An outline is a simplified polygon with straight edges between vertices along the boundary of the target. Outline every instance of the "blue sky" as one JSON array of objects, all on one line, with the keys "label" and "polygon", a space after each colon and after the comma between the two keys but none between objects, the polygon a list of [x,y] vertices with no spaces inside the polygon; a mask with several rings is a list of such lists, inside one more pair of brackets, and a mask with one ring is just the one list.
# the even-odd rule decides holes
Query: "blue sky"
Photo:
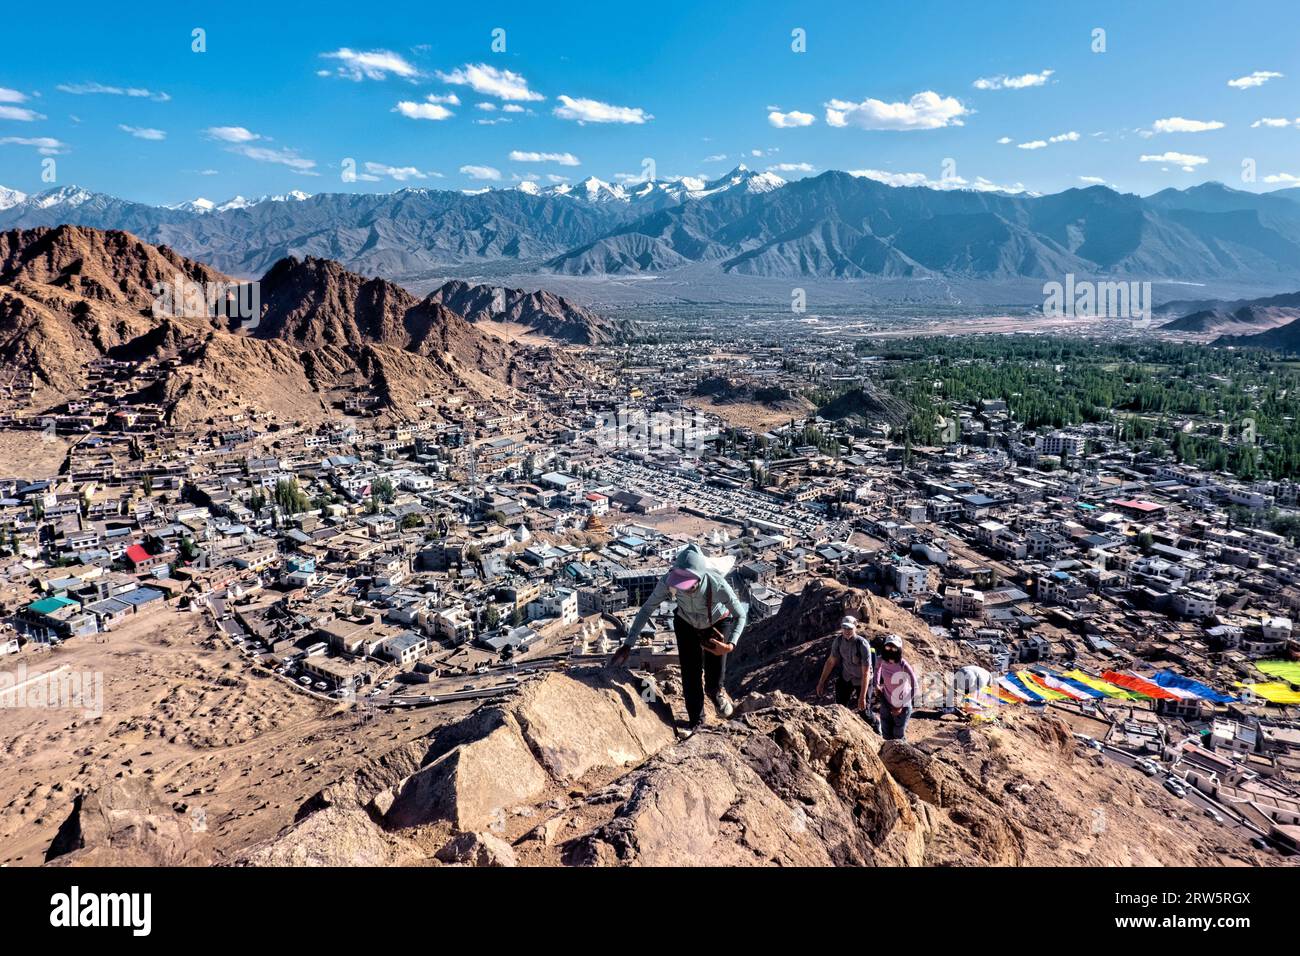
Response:
[{"label": "blue sky", "polygon": [[[738,162],[793,178],[835,167],[894,181],[1016,187],[1048,193],[1097,181],[1142,194],[1214,179],[1245,189],[1270,190],[1300,182],[1300,3],[934,3],[902,3],[742,3],[566,4],[416,3],[210,4],[133,4],[129,10],[104,4],[10,5],[0,43],[0,184],[30,193],[44,189],[41,160],[54,158],[56,180],[151,203],[284,192],[386,191],[407,186],[462,189],[537,181],[640,175],[647,157],[659,177],[720,175]],[[191,51],[194,28],[206,31],[206,52]],[[806,31],[806,53],[791,50],[794,29]],[[1095,28],[1105,29],[1105,52],[1093,52]],[[1255,182],[1242,181],[1242,162],[1253,159]],[[505,52],[491,49],[496,28],[504,29]]]}]

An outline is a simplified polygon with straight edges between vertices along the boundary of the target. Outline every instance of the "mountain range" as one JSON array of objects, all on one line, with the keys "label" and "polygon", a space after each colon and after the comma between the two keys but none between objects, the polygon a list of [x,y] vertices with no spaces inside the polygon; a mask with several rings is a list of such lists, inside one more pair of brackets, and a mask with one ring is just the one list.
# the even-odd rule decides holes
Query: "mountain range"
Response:
[{"label": "mountain range", "polygon": [[403,189],[389,194],[301,193],[217,203],[200,199],[170,207],[150,206],[69,186],[28,197],[0,192],[0,230],[72,224],[128,231],[235,276],[258,277],[283,257],[333,259],[352,271],[402,280],[509,263],[513,271],[589,276],[669,273],[688,266],[697,272],[781,278],[845,278],[1058,279],[1065,274],[1157,281],[1218,281],[1274,291],[1293,287],[1300,270],[1300,201],[1287,190],[1256,194],[1213,183],[1141,197],[1096,185],[1043,196],[920,186],[898,187],[836,170],[788,183],[775,176],[740,167],[717,179],[610,184],[591,178],[577,184],[543,187],[533,183],[469,194],[451,190]]},{"label": "mountain range", "polygon": [[[15,372],[32,374],[38,410],[54,408],[89,389],[94,360],[107,358],[142,363],[121,387],[120,400],[161,405],[171,421],[179,424],[230,411],[252,409],[291,419],[318,420],[336,415],[333,407],[350,394],[366,394],[376,401],[378,411],[414,418],[417,403],[454,393],[492,402],[514,402],[554,376],[565,381],[579,374],[575,359],[547,342],[524,344],[494,334],[490,310],[471,321],[442,300],[472,301],[496,291],[461,285],[420,299],[394,283],[350,272],[336,262],[312,257],[279,259],[259,280],[258,322],[229,318],[209,305],[199,310],[158,310],[160,284],[190,283],[209,288],[237,283],[221,272],[124,232],[62,226],[0,232],[0,360],[10,381]],[[573,325],[593,336],[612,336],[599,317],[556,297],[511,290],[520,323],[571,331]]]}]

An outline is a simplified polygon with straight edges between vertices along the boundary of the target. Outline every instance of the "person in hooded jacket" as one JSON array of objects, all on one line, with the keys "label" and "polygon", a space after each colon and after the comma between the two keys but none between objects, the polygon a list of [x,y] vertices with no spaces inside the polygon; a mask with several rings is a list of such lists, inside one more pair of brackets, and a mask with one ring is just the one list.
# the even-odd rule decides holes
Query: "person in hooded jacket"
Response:
[{"label": "person in hooded jacket", "polygon": [[697,728],[702,721],[706,694],[712,698],[719,716],[730,717],[734,708],[723,686],[727,655],[735,649],[746,624],[748,608],[696,544],[689,544],[678,553],[671,568],[659,581],[633,620],[622,645],[611,658],[611,666],[622,666],[628,660],[631,649],[656,608],[667,600],[675,600],[674,626],[689,728]]}]

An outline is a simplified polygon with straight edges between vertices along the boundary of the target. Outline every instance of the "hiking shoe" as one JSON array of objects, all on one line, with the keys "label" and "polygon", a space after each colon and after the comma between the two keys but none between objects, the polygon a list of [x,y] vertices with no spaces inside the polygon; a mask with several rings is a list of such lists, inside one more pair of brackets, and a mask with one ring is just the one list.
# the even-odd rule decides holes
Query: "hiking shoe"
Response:
[{"label": "hiking shoe", "polygon": [[734,711],[734,706],[725,690],[720,690],[715,694],[713,698],[718,715],[725,719],[731,717]]},{"label": "hiking shoe", "polygon": [[693,721],[681,721],[677,723],[674,729],[678,740],[685,740],[695,734],[703,725],[703,719]]}]

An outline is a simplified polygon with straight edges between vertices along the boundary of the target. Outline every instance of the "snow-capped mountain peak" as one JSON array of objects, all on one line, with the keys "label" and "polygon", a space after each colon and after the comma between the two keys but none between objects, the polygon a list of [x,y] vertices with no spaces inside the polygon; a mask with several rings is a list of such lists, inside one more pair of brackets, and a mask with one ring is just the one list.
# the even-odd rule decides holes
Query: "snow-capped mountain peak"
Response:
[{"label": "snow-capped mountain peak", "polygon": [[741,162],[730,172],[715,180],[705,183],[701,189],[693,193],[693,199],[738,187],[749,193],[760,193],[767,192],[785,185],[786,181],[773,173],[753,171]]},{"label": "snow-capped mountain peak", "polygon": [[4,186],[0,186],[0,210],[6,209],[16,205],[24,201],[28,197],[24,193]]},{"label": "snow-capped mountain peak", "polygon": [[214,210],[217,206],[212,201],[202,197],[199,197],[194,199],[175,204],[167,205],[163,207],[168,209],[202,214],[210,212]]},{"label": "snow-capped mountain peak", "polygon": [[72,185],[51,190],[34,197],[32,201],[33,205],[38,208],[48,208],[59,205],[75,207],[94,199],[94,194],[78,186]]},{"label": "snow-capped mountain peak", "polygon": [[238,195],[216,205],[212,211],[223,212],[240,209],[244,209],[268,202],[280,202],[301,201],[311,198],[311,194],[297,190],[293,190],[286,194],[266,195],[251,199]]},{"label": "snow-capped mountain peak", "polygon": [[621,185],[608,183],[593,176],[590,176],[573,185],[568,192],[569,195],[576,195],[590,202],[604,202],[625,200],[627,196],[625,191]]}]

